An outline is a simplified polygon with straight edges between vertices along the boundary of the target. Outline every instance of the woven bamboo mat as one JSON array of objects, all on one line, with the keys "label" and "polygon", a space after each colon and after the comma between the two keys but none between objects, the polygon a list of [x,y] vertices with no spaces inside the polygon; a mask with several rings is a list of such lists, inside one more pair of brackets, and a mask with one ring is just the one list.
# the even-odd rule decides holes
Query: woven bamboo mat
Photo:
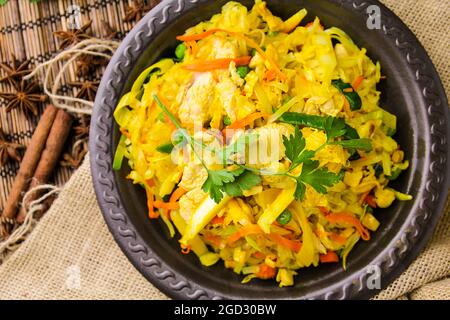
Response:
[{"label": "woven bamboo mat", "polygon": [[[133,3],[133,0],[123,1],[117,0],[43,0],[35,4],[27,0],[10,0],[4,6],[0,7],[0,62],[10,64],[13,55],[20,61],[30,60],[32,69],[36,64],[46,61],[59,51],[59,40],[52,32],[68,29],[72,13],[74,8],[79,9],[81,26],[92,19],[91,34],[96,37],[103,37],[106,32],[102,21],[107,21],[111,27],[117,31],[117,40],[122,39],[136,22],[124,22],[126,8]],[[8,113],[5,110],[6,102],[1,98],[0,103],[0,124],[8,140],[27,146],[39,118],[25,114],[21,109],[14,109]],[[4,167],[0,167],[0,213],[3,208],[11,186],[19,166],[17,162],[9,161]],[[72,174],[73,169],[60,166],[55,171],[53,180],[49,182],[60,186],[64,184]],[[77,80],[74,68],[70,69],[61,89],[62,93],[74,90],[64,83]],[[8,92],[12,89],[9,83],[0,83],[0,92]],[[65,149],[70,150],[75,139],[70,138]],[[146,1],[152,7],[161,1]],[[99,81],[101,75],[101,68],[94,78]],[[39,113],[43,112],[41,105]],[[0,79],[4,73],[0,72]]]}]

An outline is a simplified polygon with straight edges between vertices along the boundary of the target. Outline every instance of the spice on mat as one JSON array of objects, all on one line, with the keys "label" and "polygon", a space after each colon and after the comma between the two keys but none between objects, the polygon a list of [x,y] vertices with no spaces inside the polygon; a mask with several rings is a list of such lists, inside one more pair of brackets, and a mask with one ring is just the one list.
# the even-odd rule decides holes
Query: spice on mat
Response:
[{"label": "spice on mat", "polygon": [[125,17],[122,19],[126,22],[137,21],[141,19],[153,6],[150,2],[150,4],[145,4],[143,0],[133,0],[133,3],[129,6],[127,8],[125,12]]},{"label": "spice on mat", "polygon": [[118,39],[119,37],[119,31],[110,25],[107,21],[103,20],[101,20],[103,29],[105,34],[103,37],[104,39],[113,40]]},{"label": "spice on mat", "polygon": [[89,134],[90,124],[90,117],[86,115],[82,115],[77,121],[77,125],[73,127],[73,128],[75,135],[76,140],[78,140],[88,138]]},{"label": "spice on mat", "polygon": [[10,65],[4,64],[5,63],[0,63],[0,67],[6,74],[7,75],[2,78],[0,78],[0,82],[8,81],[11,85],[13,81],[18,81],[22,80],[23,77],[29,74],[32,70],[29,68],[30,60],[25,60],[27,61],[20,62],[16,59],[15,55],[12,55],[12,60]]},{"label": "spice on mat", "polygon": [[[63,148],[68,137],[72,126],[73,118],[70,114],[60,108],[57,113],[46,141],[44,150],[42,152],[41,156],[30,183],[29,187],[30,191],[31,189],[47,182],[54,170],[62,153]],[[16,223],[22,223],[26,216],[26,209],[32,201],[38,199],[41,194],[41,192],[36,191],[28,198],[27,203],[23,203],[19,213],[16,218]]]},{"label": "spice on mat", "polygon": [[86,80],[82,81],[70,82],[69,84],[74,87],[80,88],[80,89],[76,95],[76,98],[85,99],[90,101],[94,101],[97,90],[99,85],[99,81],[95,81]]},{"label": "spice on mat", "polygon": [[107,61],[105,58],[91,55],[88,55],[84,54],[86,55],[81,55],[76,61],[76,68],[77,66],[76,72],[78,77],[86,76],[90,74],[95,71],[97,67],[106,65]]},{"label": "spice on mat", "polygon": [[[1,216],[0,221],[10,221],[15,218],[22,196],[22,192],[27,188],[30,180],[33,176],[42,154],[49,134],[58,110],[57,108],[49,104],[45,109],[32,137],[25,153],[18,172],[12,186]],[[5,238],[8,236],[12,226],[9,223],[1,225],[1,235]]]},{"label": "spice on mat", "polygon": [[36,81],[30,82],[23,80],[19,82],[12,82],[15,92],[10,93],[8,92],[0,92],[0,97],[7,101],[6,110],[8,112],[15,108],[19,108],[26,112],[30,112],[37,117],[39,103],[46,102],[47,96],[41,92],[40,87]]},{"label": "spice on mat", "polygon": [[84,25],[79,29],[68,30],[68,31],[63,30],[55,31],[54,34],[56,37],[60,39],[59,49],[64,49],[71,45],[79,42],[83,40],[91,38],[92,37],[88,34],[88,30],[90,29],[92,23],[92,19],[89,22]]},{"label": "spice on mat", "polygon": [[11,142],[6,139],[6,137],[0,125],[0,166],[4,166],[7,162],[7,161],[11,159],[20,162],[22,157],[19,151],[19,150],[24,148],[26,147],[20,144]]},{"label": "spice on mat", "polygon": [[83,140],[79,140],[80,143],[75,143],[71,153],[65,153],[63,156],[63,160],[61,160],[60,165],[64,167],[68,167],[73,169],[77,169],[81,164],[84,158],[88,151],[87,141]]}]

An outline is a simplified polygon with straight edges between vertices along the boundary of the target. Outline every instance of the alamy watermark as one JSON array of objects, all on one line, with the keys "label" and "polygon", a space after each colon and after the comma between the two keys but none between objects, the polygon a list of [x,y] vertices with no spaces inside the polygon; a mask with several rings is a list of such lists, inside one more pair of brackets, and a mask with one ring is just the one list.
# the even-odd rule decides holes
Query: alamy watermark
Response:
[{"label": "alamy watermark", "polygon": [[381,10],[379,6],[375,5],[371,5],[367,7],[366,11],[368,15],[368,18],[366,24],[368,29],[371,30],[377,29],[377,30],[381,29]]},{"label": "alamy watermark", "polygon": [[65,285],[67,289],[72,290],[77,290],[81,288],[81,276],[80,267],[77,265],[70,265],[66,270],[66,278]]},{"label": "alamy watermark", "polygon": [[80,6],[76,5],[69,5],[67,9],[69,16],[67,24],[69,24],[67,26],[69,30],[80,29],[81,27],[81,10]]},{"label": "alamy watermark", "polygon": [[366,272],[368,275],[366,282],[366,287],[371,290],[380,290],[381,288],[381,270],[379,266],[375,265],[370,265],[366,268]]}]

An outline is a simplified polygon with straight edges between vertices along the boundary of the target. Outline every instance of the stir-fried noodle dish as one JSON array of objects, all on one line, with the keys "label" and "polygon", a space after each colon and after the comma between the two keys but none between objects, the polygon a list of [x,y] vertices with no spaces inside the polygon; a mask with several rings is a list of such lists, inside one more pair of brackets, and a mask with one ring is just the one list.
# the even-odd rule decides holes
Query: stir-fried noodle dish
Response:
[{"label": "stir-fried noodle dish", "polygon": [[172,57],[162,59],[144,70],[118,104],[114,115],[121,133],[113,164],[118,171],[126,160],[131,169],[127,178],[145,188],[149,219],[162,219],[171,237],[179,240],[181,254],[195,254],[204,267],[220,263],[242,276],[243,284],[254,278],[276,280],[280,287],[293,285],[295,276],[301,268],[317,266],[321,263],[341,263],[344,270],[352,249],[358,241],[370,241],[371,233],[378,229],[377,208],[387,208],[396,200],[405,201],[413,198],[389,187],[389,182],[396,179],[409,166],[401,148],[392,137],[396,131],[396,117],[379,106],[380,93],[375,86],[383,79],[380,64],[372,62],[364,48],[359,48],[344,31],[335,27],[324,27],[318,17],[308,23],[303,22],[308,12],[303,8],[285,21],[272,14],[265,2],[257,0],[251,10],[236,2],[229,2],[213,17],[190,28],[177,37],[178,43]]}]

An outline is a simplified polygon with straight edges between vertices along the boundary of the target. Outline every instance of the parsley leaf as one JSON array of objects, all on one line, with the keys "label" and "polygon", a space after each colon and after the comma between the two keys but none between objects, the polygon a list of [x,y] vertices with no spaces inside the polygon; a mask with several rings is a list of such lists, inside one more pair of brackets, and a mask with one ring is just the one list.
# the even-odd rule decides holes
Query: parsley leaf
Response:
[{"label": "parsley leaf", "polygon": [[364,138],[360,139],[356,139],[348,140],[337,141],[333,142],[333,144],[340,145],[348,149],[357,149],[369,152],[372,150],[372,145],[370,139]]},{"label": "parsley leaf", "polygon": [[328,142],[335,138],[343,136],[346,132],[347,130],[345,121],[341,118],[337,118],[329,116],[325,119],[324,125],[324,129],[326,133],[327,137],[327,142]]},{"label": "parsley leaf", "polygon": [[244,190],[248,190],[259,184],[261,181],[261,176],[247,170],[240,175],[236,178],[234,182],[224,184],[223,190],[229,195],[235,197],[242,196]]},{"label": "parsley leaf", "polygon": [[283,143],[285,147],[285,152],[286,156],[291,162],[291,166],[289,170],[290,172],[299,165],[304,162],[310,159],[314,156],[315,152],[310,150],[305,150],[306,142],[301,132],[296,125],[294,135],[290,135],[290,137],[283,136]]},{"label": "parsley leaf", "polygon": [[231,157],[235,154],[245,155],[246,147],[251,144],[256,143],[258,135],[249,133],[251,134],[244,134],[239,137],[235,142],[223,148],[214,150],[215,153],[223,165],[230,164],[235,162]]},{"label": "parsley leaf", "polygon": [[240,168],[233,171],[229,171],[225,169],[219,170],[207,170],[208,174],[207,179],[202,186],[203,191],[210,194],[211,198],[217,203],[221,201],[223,197],[223,193],[222,191],[224,184],[234,182],[237,176],[238,176],[244,172],[244,169]]},{"label": "parsley leaf", "polygon": [[208,177],[202,187],[203,191],[207,192],[216,203],[218,203],[222,200],[224,192],[230,196],[235,197],[242,196],[244,190],[248,190],[262,182],[260,176],[242,168],[240,168],[233,171],[229,171],[225,169],[219,170],[208,170]]},{"label": "parsley leaf", "polygon": [[304,184],[306,183],[316,190],[318,192],[323,194],[327,194],[327,187],[330,187],[342,179],[342,174],[337,174],[330,172],[325,168],[319,168],[319,161],[306,161],[303,165],[301,174],[296,178],[297,182],[297,188],[295,194],[296,199],[303,200],[306,188]]}]

